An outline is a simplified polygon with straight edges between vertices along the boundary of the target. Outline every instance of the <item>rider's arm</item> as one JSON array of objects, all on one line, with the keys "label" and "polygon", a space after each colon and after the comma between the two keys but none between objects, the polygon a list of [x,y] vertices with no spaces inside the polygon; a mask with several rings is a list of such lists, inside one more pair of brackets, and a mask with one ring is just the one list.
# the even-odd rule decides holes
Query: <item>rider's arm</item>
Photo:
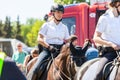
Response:
[{"label": "rider's arm", "polygon": [[104,45],[109,46],[111,46],[111,42],[105,40],[101,38],[102,33],[101,33],[97,31],[95,31],[94,38],[93,39],[95,43]]},{"label": "rider's arm", "polygon": [[120,46],[116,45],[116,44],[109,41],[107,41],[101,38],[102,33],[101,33],[97,31],[95,31],[94,38],[92,39],[96,42],[94,43],[105,45],[109,47],[111,47],[115,49],[116,50],[120,49]]},{"label": "rider's arm", "polygon": [[47,48],[49,47],[49,44],[48,43],[44,41],[44,36],[41,34],[39,34],[37,39],[38,43]]}]

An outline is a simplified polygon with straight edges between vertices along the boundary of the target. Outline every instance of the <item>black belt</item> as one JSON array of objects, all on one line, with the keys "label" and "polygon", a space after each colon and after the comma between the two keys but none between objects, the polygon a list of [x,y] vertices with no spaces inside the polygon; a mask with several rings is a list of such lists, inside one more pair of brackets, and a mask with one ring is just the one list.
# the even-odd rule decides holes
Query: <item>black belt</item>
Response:
[{"label": "black belt", "polygon": [[49,45],[53,46],[58,49],[62,49],[60,48],[64,45],[62,43],[61,45],[55,44],[51,44]]},{"label": "black belt", "polygon": [[106,53],[115,52],[117,51],[115,50],[111,47],[104,47],[100,46],[97,48],[101,53],[101,51]]}]

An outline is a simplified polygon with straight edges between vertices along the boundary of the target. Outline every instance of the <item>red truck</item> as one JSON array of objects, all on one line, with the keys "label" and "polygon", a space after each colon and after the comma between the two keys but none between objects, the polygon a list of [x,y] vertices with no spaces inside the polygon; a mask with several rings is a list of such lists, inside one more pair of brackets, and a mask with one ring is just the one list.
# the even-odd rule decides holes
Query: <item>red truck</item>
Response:
[{"label": "red truck", "polygon": [[96,26],[98,19],[102,13],[103,14],[106,10],[108,8],[106,7],[106,3],[99,3],[99,4],[97,3],[93,5],[89,5],[86,3],[78,3],[80,4],[76,4],[66,5],[65,8],[65,12],[63,16],[63,20],[62,20],[64,24],[68,26],[69,32],[70,34],[74,34],[78,36],[78,45],[83,46],[83,43],[86,38],[91,39],[93,38],[93,36]]}]

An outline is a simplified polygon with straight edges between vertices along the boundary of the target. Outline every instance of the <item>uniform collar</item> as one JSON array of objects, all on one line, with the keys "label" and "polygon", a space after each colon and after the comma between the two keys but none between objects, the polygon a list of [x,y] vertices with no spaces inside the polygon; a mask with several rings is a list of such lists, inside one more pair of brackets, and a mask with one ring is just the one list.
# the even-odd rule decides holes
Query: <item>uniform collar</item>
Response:
[{"label": "uniform collar", "polygon": [[120,17],[120,15],[117,17],[114,16],[113,11],[112,10],[108,10],[108,15],[109,13],[110,17],[114,17],[116,18]]},{"label": "uniform collar", "polygon": [[112,10],[108,10],[108,15],[109,13],[110,17],[115,17]]},{"label": "uniform collar", "polygon": [[61,22],[58,24],[55,23],[54,20],[53,20],[49,22],[55,26],[57,26],[61,24]]}]

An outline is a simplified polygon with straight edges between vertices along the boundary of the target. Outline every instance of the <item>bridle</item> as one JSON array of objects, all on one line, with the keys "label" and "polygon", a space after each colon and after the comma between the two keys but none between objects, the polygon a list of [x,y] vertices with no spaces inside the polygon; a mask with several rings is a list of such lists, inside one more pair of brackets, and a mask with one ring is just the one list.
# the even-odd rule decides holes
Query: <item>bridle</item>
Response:
[{"label": "bridle", "polygon": [[[53,63],[54,68],[55,66],[55,68],[56,73],[59,69],[60,72],[59,74],[59,72],[56,74],[58,74],[61,80],[64,80],[60,74],[60,73],[65,77],[66,78],[69,80],[72,80],[72,75],[70,71],[72,70],[70,70],[71,68],[71,63],[72,61],[70,53],[69,53],[68,57],[69,55],[70,57],[69,61],[70,59],[69,64],[67,70],[70,76],[70,77],[63,72],[58,66],[55,62],[55,57],[54,59],[53,54],[51,54]],[[53,72],[53,76],[55,80],[56,78],[54,75],[54,69]]]}]

